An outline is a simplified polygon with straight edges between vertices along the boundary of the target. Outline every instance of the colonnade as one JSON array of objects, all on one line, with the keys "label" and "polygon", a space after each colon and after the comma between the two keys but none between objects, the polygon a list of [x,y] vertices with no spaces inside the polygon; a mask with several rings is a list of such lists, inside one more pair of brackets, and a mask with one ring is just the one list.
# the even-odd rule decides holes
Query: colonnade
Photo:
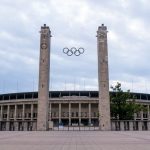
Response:
[{"label": "colonnade", "polygon": [[[49,105],[49,121],[58,122],[58,125],[62,123],[63,125],[63,121],[66,121],[68,126],[74,126],[72,125],[79,126],[84,126],[89,125],[87,126],[91,126],[93,125],[93,121],[98,121],[99,114],[98,113],[98,103],[88,102],[67,102],[60,102],[52,101]],[[0,130],[36,130],[37,120],[37,103],[33,101],[34,102],[22,103],[10,103],[0,104]],[[111,123],[111,129],[114,130],[122,130],[120,131],[127,130],[150,130],[150,105],[144,105],[145,107],[145,111],[140,111],[139,113],[135,114],[134,115],[134,120],[130,121],[116,120],[112,120]],[[86,125],[84,123],[85,120],[86,124]],[[98,123],[95,125],[98,126]]]},{"label": "colonnade", "polygon": [[28,104],[23,103],[21,104],[6,104],[0,105],[0,130],[5,130],[7,131],[12,130],[10,131],[16,130],[14,131],[23,130],[36,130],[36,126],[37,112],[37,104],[32,103],[28,103]]},{"label": "colonnade", "polygon": [[[88,125],[92,125],[92,121],[90,120],[95,119],[97,119],[98,122],[98,104],[94,105],[91,104],[93,103],[60,103],[56,104],[50,103],[49,109],[50,107],[50,113],[49,120],[58,120],[58,123],[61,124],[63,119],[68,119],[68,124],[69,126],[73,125],[72,121],[73,119],[77,120],[77,124],[75,125],[82,125],[81,120],[84,119],[88,120]],[[67,105],[64,109],[63,105],[65,104]],[[55,107],[52,106],[56,105],[55,106]],[[82,107],[84,106],[85,108]],[[65,116],[64,114],[65,112]],[[95,107],[92,107],[93,106]]]}]

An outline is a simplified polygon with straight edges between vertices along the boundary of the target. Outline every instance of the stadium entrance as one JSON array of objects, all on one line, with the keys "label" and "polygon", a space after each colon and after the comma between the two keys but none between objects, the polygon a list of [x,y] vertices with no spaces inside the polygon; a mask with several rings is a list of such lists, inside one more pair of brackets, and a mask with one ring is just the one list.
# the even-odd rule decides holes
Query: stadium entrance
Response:
[{"label": "stadium entrance", "polygon": [[81,118],[81,123],[79,123],[79,119],[71,119],[71,124],[69,124],[69,120],[67,119],[62,119],[61,123],[59,123],[59,120],[50,121],[49,124],[49,130],[62,131],[88,131],[86,130],[91,131],[99,130],[99,124],[98,119],[94,119],[90,120],[92,121],[90,124],[88,123],[89,119],[84,119],[86,118],[82,119]]}]

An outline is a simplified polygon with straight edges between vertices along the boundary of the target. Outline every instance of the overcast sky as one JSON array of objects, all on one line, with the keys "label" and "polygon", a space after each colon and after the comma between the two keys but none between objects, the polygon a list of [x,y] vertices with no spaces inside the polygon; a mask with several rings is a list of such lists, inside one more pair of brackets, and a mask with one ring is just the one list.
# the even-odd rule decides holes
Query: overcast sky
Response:
[{"label": "overcast sky", "polygon": [[[109,73],[110,85],[114,85],[118,82],[122,83],[122,88],[125,90],[130,89],[131,91],[138,92],[150,93],[150,72],[149,68],[150,60],[150,0],[68,0],[29,0],[0,0],[0,93],[20,92],[33,91],[37,91],[38,87],[39,52],[40,38],[39,29],[45,22],[50,28],[52,33],[51,46],[50,90],[98,90],[97,71],[97,45],[96,32],[98,27],[103,23],[107,26],[108,30]],[[69,57],[62,53],[64,46],[69,48],[74,47],[84,47],[85,53],[78,57],[73,56]]]}]

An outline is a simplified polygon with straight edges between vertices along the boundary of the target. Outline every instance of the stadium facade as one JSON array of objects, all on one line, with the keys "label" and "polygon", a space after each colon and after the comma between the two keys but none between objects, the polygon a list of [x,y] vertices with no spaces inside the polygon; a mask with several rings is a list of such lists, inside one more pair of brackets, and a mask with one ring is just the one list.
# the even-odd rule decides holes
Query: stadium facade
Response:
[{"label": "stadium facade", "polygon": [[[99,103],[99,95],[98,91],[49,91],[48,108],[48,121],[50,125],[48,130],[99,130],[99,111],[98,107]],[[13,130],[21,131],[23,130],[28,131],[33,130],[33,131],[37,130],[38,98],[38,92],[30,92],[26,93],[22,93],[0,94],[0,130],[15,131]],[[133,125],[133,130],[149,130],[150,110],[149,111],[150,105],[150,94],[131,93],[137,97],[136,102],[143,105],[148,110],[143,112],[142,111],[134,115],[134,120],[132,121]],[[129,121],[119,121],[111,120],[111,130],[121,130],[121,123],[127,124],[125,130],[129,130]],[[112,94],[114,93],[109,93]]]},{"label": "stadium facade", "polygon": [[150,101],[150,95],[146,94],[134,93],[137,97],[136,102],[141,104],[145,106],[147,111],[142,112],[142,111],[134,115],[134,120],[128,120],[124,121],[120,120],[113,120],[110,117],[110,98],[109,85],[108,62],[107,33],[107,27],[102,24],[98,29],[97,34],[97,42],[98,64],[98,75],[99,91],[49,91],[49,84],[50,62],[50,52],[51,32],[48,26],[45,25],[41,27],[40,38],[40,49],[39,72],[39,88],[38,92],[19,93],[1,94],[0,97],[0,130],[13,131],[25,131],[36,130],[40,131],[55,130],[96,130],[106,131],[111,130],[150,130],[150,115],[149,111]]}]

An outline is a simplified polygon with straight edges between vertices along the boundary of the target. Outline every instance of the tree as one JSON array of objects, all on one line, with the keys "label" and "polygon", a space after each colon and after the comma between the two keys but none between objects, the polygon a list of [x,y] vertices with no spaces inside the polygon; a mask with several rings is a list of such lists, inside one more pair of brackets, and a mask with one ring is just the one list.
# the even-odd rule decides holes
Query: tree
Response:
[{"label": "tree", "polygon": [[110,107],[111,111],[111,115],[112,119],[123,120],[132,120],[134,115],[134,113],[138,112],[142,110],[143,110],[143,109],[142,105],[136,104],[135,101],[135,96],[132,96],[129,89],[127,92],[123,92],[123,90],[121,88],[121,83],[117,83],[115,87],[112,86],[111,88],[113,91],[113,92],[110,97],[111,104]]}]

